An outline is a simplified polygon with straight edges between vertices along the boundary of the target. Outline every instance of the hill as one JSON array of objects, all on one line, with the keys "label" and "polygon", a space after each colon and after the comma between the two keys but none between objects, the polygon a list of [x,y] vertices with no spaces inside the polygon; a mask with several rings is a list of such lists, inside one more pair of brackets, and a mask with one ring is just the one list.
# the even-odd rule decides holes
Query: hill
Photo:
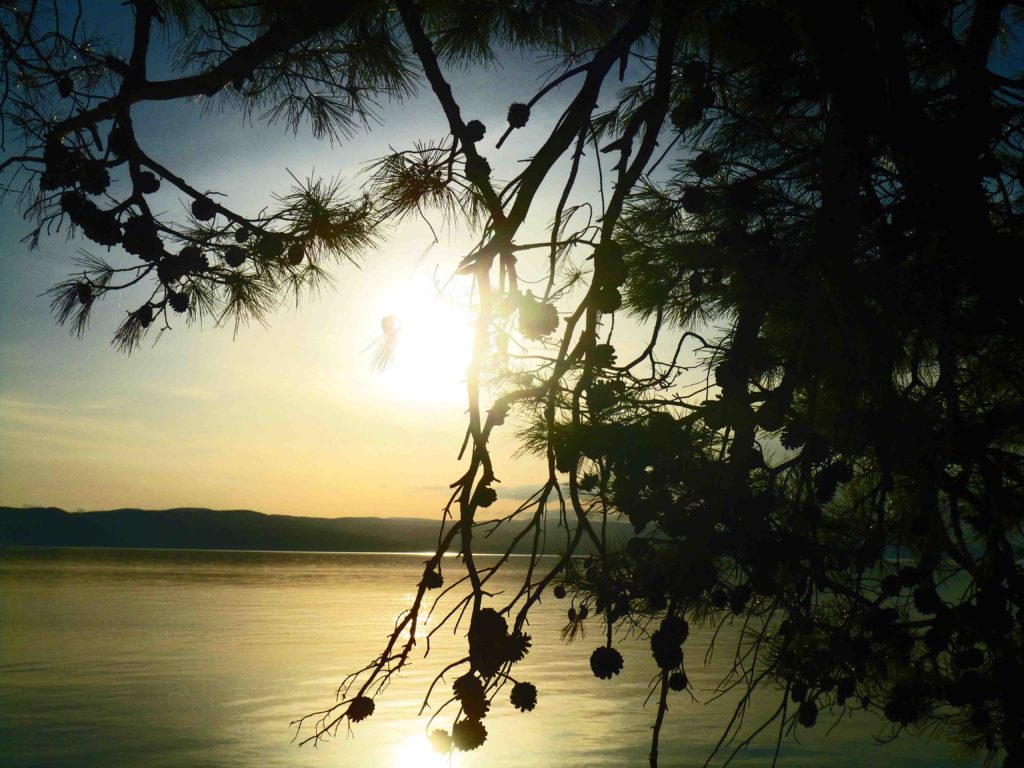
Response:
[{"label": "hill", "polygon": [[[439,522],[433,519],[356,517],[323,518],[264,514],[250,510],[215,510],[203,508],[181,508],[164,510],[120,509],[105,511],[70,513],[58,508],[22,508],[0,507],[0,546],[122,547],[135,548],[318,551],[362,551],[395,552],[432,551],[437,545]],[[515,522],[504,526],[482,542],[479,552],[502,553],[526,524]],[[551,524],[547,531],[550,553],[558,553],[564,545],[564,533]],[[614,536],[626,538],[633,532],[630,525],[615,522],[609,526]],[[527,552],[529,546],[522,542],[514,551]]]}]

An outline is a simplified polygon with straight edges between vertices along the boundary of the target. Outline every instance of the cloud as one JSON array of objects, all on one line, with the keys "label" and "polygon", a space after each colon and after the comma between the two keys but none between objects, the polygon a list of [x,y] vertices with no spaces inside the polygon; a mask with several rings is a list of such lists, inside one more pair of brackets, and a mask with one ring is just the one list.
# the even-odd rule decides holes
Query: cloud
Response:
[{"label": "cloud", "polygon": [[71,411],[70,407],[65,405],[34,402],[27,401],[9,397],[0,397],[0,410],[5,411],[13,410],[16,411],[36,410],[49,411]]},{"label": "cloud", "polygon": [[209,390],[193,387],[183,387],[166,390],[167,394],[178,397],[192,400],[208,402],[213,401],[218,399],[219,395]]},{"label": "cloud", "polygon": [[141,435],[152,434],[144,422],[138,419],[105,413],[113,405],[100,404],[90,405],[51,403],[25,400],[12,397],[0,397],[0,437],[6,450],[22,453],[38,450],[52,450],[57,447],[78,452],[109,452],[110,441],[114,440],[121,444],[132,443]]}]

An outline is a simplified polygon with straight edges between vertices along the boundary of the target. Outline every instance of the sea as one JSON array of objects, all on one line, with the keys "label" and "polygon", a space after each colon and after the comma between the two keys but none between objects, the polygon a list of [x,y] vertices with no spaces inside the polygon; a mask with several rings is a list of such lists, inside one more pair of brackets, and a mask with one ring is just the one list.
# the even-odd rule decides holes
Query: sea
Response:
[{"label": "sea", "polygon": [[[427,700],[428,688],[445,665],[463,655],[466,627],[437,626],[447,602],[421,623],[420,634],[437,631],[415,648],[410,666],[377,697],[374,716],[315,745],[299,743],[312,731],[293,725],[298,718],[333,705],[339,683],[379,655],[399,613],[409,605],[426,555],[51,548],[0,548],[0,766],[15,768],[217,768],[381,767],[646,766],[657,699],[648,695],[656,671],[646,641],[626,636],[616,639],[626,661],[622,673],[610,681],[594,678],[589,668],[589,654],[603,639],[596,619],[589,632],[566,643],[561,636],[570,602],[546,597],[531,615],[531,653],[512,670],[517,679],[534,683],[539,691],[536,710],[521,714],[500,692],[485,720],[489,738],[481,748],[449,758],[431,751],[426,735],[432,728],[450,728],[455,711],[443,708],[456,672],[442,677]],[[780,703],[778,691],[757,690],[737,736],[722,738],[737,701],[736,692],[718,696],[715,690],[734,658],[737,627],[719,628],[694,628],[685,648],[691,690],[672,693],[661,739],[659,766],[769,766],[776,754],[777,723],[755,733]],[[785,736],[778,757],[780,766],[979,766],[935,733],[893,736],[885,724],[870,716],[821,712],[816,727]],[[527,560],[513,557],[489,584],[493,605],[508,597],[525,574]],[[444,567],[452,582],[462,564],[452,557]]]}]

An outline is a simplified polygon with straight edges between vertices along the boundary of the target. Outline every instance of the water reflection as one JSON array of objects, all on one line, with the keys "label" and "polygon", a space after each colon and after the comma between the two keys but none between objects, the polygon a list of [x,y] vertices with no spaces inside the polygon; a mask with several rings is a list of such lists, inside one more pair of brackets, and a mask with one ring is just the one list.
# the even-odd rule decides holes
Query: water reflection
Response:
[{"label": "water reflection", "polygon": [[[295,746],[290,721],[329,704],[340,680],[378,653],[420,574],[424,556],[90,550],[0,550],[0,764],[28,768],[114,766],[178,767],[415,766],[448,765],[430,751],[425,732],[432,709],[417,717],[431,679],[460,648],[462,637],[443,627],[432,639],[429,658],[421,640],[413,666],[385,692],[372,718],[315,749]],[[539,688],[537,710],[521,714],[507,702],[508,687],[487,716],[488,744],[454,761],[457,768],[582,765],[613,766],[645,764],[654,706],[642,707],[654,669],[644,642],[622,642],[626,669],[612,682],[592,677],[587,660],[599,633],[565,647],[558,639],[566,604],[548,599],[532,616],[533,649],[516,674]],[[875,722],[845,722],[827,739],[823,733],[831,723],[823,715],[820,726],[783,750],[784,765],[844,765],[963,766],[946,743],[904,740],[880,749],[874,746]],[[701,765],[720,735],[732,702],[698,705],[685,694],[674,694],[662,742],[662,766]],[[707,669],[699,664],[709,637],[695,632],[687,646],[693,690],[705,701],[721,674],[728,650],[723,645]],[[766,765],[775,747],[770,734],[740,755],[734,765]],[[446,700],[455,672],[440,686],[430,705],[436,708]],[[445,710],[432,727],[450,728],[451,716]],[[747,716],[752,725],[761,709]]]}]

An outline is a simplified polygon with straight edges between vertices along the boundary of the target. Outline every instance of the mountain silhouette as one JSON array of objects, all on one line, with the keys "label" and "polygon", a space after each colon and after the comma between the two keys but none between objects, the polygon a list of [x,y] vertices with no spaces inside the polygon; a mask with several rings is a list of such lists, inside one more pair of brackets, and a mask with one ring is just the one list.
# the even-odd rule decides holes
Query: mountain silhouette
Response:
[{"label": "mountain silhouette", "polygon": [[[215,510],[204,508],[179,508],[163,510],[124,509],[71,513],[55,507],[25,508],[0,507],[0,546],[111,547],[140,548],[312,551],[406,552],[433,551],[437,545],[439,526],[437,520],[417,518],[346,517],[330,518],[270,515],[250,510]],[[514,521],[503,525],[488,538],[483,535],[491,528],[478,529],[474,535],[480,553],[502,553],[527,523]],[[546,531],[548,553],[557,554],[564,548],[565,532],[551,523]],[[633,529],[626,523],[609,523],[609,530],[612,536],[626,540]],[[528,552],[532,535],[516,546],[515,552]]]}]

